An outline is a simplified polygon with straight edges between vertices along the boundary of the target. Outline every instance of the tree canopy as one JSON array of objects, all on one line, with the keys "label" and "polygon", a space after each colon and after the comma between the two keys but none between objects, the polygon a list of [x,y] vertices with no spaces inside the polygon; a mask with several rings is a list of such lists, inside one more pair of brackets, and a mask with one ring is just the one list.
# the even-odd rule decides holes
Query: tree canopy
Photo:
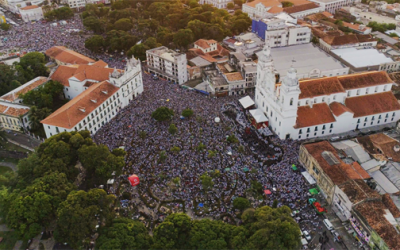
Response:
[{"label": "tree canopy", "polygon": [[174,114],[173,110],[163,106],[158,108],[152,113],[151,117],[156,120],[159,121],[163,121],[170,120],[171,118]]},{"label": "tree canopy", "polygon": [[58,20],[62,20],[72,18],[74,14],[72,9],[68,7],[62,7],[46,12],[44,15],[46,19],[51,21],[56,19]]}]

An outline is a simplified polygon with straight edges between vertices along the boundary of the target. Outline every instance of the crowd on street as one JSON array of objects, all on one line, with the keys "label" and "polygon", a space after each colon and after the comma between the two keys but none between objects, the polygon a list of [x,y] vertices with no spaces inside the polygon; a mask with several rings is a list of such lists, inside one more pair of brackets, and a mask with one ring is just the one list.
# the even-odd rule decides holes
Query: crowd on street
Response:
[{"label": "crowd on street", "polygon": [[[229,215],[234,219],[235,213],[232,203],[235,197],[244,196],[250,199],[254,207],[273,204],[274,200],[278,200],[278,206],[285,205],[296,211],[303,221],[301,229],[316,230],[323,224],[312,208],[307,204],[309,185],[299,172],[291,169],[292,164],[298,164],[299,143],[292,140],[281,141],[277,136],[265,137],[257,134],[258,141],[249,141],[242,125],[247,125],[246,111],[241,110],[237,101],[238,97],[213,98],[162,80],[154,80],[149,74],[143,74],[144,92],[135,99],[112,120],[96,133],[95,141],[106,145],[111,149],[124,146],[127,153],[125,170],[119,181],[126,179],[131,174],[137,174],[140,179],[139,189],[146,200],[136,199],[135,206],[157,203],[153,196],[157,197],[159,201],[168,201],[174,206],[185,206],[185,210],[195,217],[219,218]],[[175,114],[171,121],[159,122],[150,117],[153,112],[162,105],[173,110]],[[251,196],[252,180],[261,183],[264,190],[269,190],[271,194],[259,196]],[[205,173],[212,177],[213,187],[208,190],[203,189],[200,177]],[[155,207],[146,207],[150,217],[157,219],[164,214]],[[227,103],[236,111],[236,120],[224,114]],[[193,117],[184,119],[179,115],[187,107],[194,111]],[[169,123],[174,123],[179,131],[173,135],[168,132]],[[228,143],[226,138],[231,135],[235,135],[239,143]],[[160,162],[160,153],[164,150],[167,158]],[[140,198],[136,188],[130,188],[135,197]],[[172,184],[172,180],[179,176],[179,185]],[[257,151],[257,147],[269,148],[269,150]],[[180,147],[179,153],[170,149],[174,147]],[[200,144],[205,146],[205,150],[197,150]],[[208,157],[211,152],[216,152],[214,157]],[[220,118],[220,122],[215,122],[216,117]],[[253,128],[251,133],[255,133]]]},{"label": "crowd on street", "polygon": [[37,22],[24,24],[17,27],[13,26],[10,30],[6,31],[0,30],[0,38],[3,44],[3,48],[10,50],[14,50],[17,52],[44,52],[48,49],[54,46],[64,46],[77,52],[85,55],[91,58],[102,60],[109,64],[109,67],[123,69],[126,63],[124,54],[115,52],[103,53],[101,54],[92,52],[85,48],[85,40],[93,33],[86,30],[82,23],[80,16],[76,14],[73,18],[69,19],[66,24],[62,24],[56,21],[52,22]]}]

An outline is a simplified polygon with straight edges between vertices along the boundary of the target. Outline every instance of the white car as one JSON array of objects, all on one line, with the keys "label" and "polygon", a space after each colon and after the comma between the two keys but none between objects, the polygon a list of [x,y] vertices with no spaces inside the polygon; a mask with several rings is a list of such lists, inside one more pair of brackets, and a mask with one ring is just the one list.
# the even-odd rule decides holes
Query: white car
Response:
[{"label": "white car", "polygon": [[303,232],[303,237],[308,241],[312,240],[311,239],[311,237],[309,233],[307,232],[309,231],[303,231],[302,234]]}]

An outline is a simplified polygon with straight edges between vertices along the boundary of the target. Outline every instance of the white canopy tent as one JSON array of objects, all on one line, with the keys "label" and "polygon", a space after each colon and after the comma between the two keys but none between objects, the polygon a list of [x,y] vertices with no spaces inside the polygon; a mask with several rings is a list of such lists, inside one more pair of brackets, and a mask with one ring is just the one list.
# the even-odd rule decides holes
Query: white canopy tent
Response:
[{"label": "white canopy tent", "polygon": [[301,173],[309,183],[310,184],[312,185],[317,183],[316,182],[314,178],[306,171],[302,172]]},{"label": "white canopy tent", "polygon": [[255,104],[253,100],[248,96],[246,96],[240,99],[239,100],[240,104],[246,109],[254,105]]},{"label": "white canopy tent", "polygon": [[250,113],[257,123],[267,122],[268,120],[268,118],[266,117],[261,109],[254,109],[249,111]]}]

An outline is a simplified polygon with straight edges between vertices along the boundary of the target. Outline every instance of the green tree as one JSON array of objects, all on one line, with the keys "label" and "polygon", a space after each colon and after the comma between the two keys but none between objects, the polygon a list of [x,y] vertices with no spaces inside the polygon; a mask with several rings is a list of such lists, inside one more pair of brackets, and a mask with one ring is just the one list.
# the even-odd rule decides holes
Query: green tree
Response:
[{"label": "green tree", "polygon": [[160,151],[159,156],[158,162],[159,161],[160,162],[164,162],[167,158],[167,156],[166,151]]},{"label": "green tree", "polygon": [[55,110],[54,100],[59,99],[63,92],[64,86],[60,83],[56,81],[51,80],[49,81],[43,85],[38,87],[38,88],[31,90],[24,94],[20,95],[20,97],[22,100],[24,104],[30,105],[34,105],[38,108],[41,109],[46,108]]},{"label": "green tree", "polygon": [[312,43],[315,44],[319,44],[319,40],[318,37],[314,36],[311,40]]},{"label": "green tree", "polygon": [[132,47],[131,47],[127,53],[127,55],[130,59],[132,57],[139,58],[141,60],[145,60],[146,58],[146,50],[150,49],[149,48],[147,45],[143,44],[137,44]]},{"label": "green tree", "polygon": [[116,30],[120,30],[127,31],[131,30],[133,26],[131,20],[127,18],[123,18],[119,20],[114,23],[114,26]]},{"label": "green tree", "polygon": [[105,45],[109,50],[114,51],[126,51],[136,44],[138,40],[136,36],[131,35],[127,32],[120,30],[112,30],[106,33]]},{"label": "green tree", "polygon": [[92,236],[96,231],[96,225],[101,224],[109,225],[114,217],[114,213],[112,205],[115,199],[115,196],[109,195],[102,189],[92,189],[87,192],[83,191],[74,191],[69,194],[66,200],[61,203],[57,212],[58,218],[57,223],[57,227],[54,234],[56,240],[62,242],[67,242],[72,248],[76,249],[84,247],[89,245]]},{"label": "green tree", "polygon": [[233,204],[234,208],[239,209],[242,213],[246,208],[250,207],[250,201],[247,199],[242,197],[238,197],[233,200]]},{"label": "green tree", "polygon": [[5,31],[8,31],[11,27],[11,25],[7,23],[1,23],[0,26],[1,29]]},{"label": "green tree", "polygon": [[20,62],[18,64],[27,73],[29,68],[32,71],[28,71],[33,72],[33,76],[30,78],[26,78],[28,79],[32,79],[38,76],[48,76],[49,72],[46,66],[45,65],[45,57],[43,53],[37,52],[30,52],[20,58]]},{"label": "green tree", "polygon": [[190,245],[189,249],[229,249],[229,243],[232,237],[232,230],[235,226],[230,225],[216,220],[202,219],[204,220],[194,220],[192,223],[192,227],[190,233],[189,243]]},{"label": "green tree", "polygon": [[118,156],[114,154],[117,151],[110,152],[107,146],[103,145],[93,145],[89,146],[83,145],[78,151],[79,160],[82,164],[86,171],[86,184],[90,187],[99,185],[107,182],[108,179],[112,178],[112,173],[115,172],[115,175],[118,176],[122,173],[122,169],[125,164],[124,158],[125,152],[124,150],[123,155]]},{"label": "green tree", "polygon": [[277,208],[278,204],[278,200],[276,198],[273,202],[272,208]]},{"label": "green tree", "polygon": [[196,148],[197,151],[202,151],[207,148],[206,147],[203,143],[200,143]]},{"label": "green tree", "polygon": [[143,43],[150,49],[152,49],[160,46],[157,46],[161,44],[158,44],[156,38],[152,37],[150,37]]},{"label": "green tree", "polygon": [[189,44],[193,42],[193,37],[194,39],[193,32],[189,29],[180,29],[179,31],[175,33],[173,37],[173,41],[176,45],[185,49],[187,48]]},{"label": "green tree", "polygon": [[159,121],[163,121],[170,120],[174,114],[173,110],[163,106],[158,108],[152,113],[151,117],[156,120]]},{"label": "green tree", "polygon": [[99,33],[103,31],[104,30],[101,24],[99,19],[93,16],[89,16],[83,20],[83,25],[90,30],[94,31],[95,33]]},{"label": "green tree", "polygon": [[181,151],[180,147],[174,146],[171,148],[171,152],[176,153],[176,154],[180,152]]},{"label": "green tree", "polygon": [[204,174],[200,176],[201,183],[203,188],[206,192],[211,188],[214,186],[214,182],[213,182],[211,177],[204,173]]},{"label": "green tree", "polygon": [[231,2],[227,4],[227,8],[230,9],[234,9],[235,5],[235,4]]},{"label": "green tree", "polygon": [[177,133],[178,129],[177,129],[176,125],[171,123],[168,129],[168,132],[173,135]]},{"label": "green tree", "polygon": [[216,152],[211,150],[208,150],[208,158],[212,158],[216,156]]},{"label": "green tree", "polygon": [[173,213],[166,217],[166,218],[159,226],[155,228],[154,233],[153,240],[154,238],[154,242],[153,249],[189,249],[188,239],[190,234],[192,225],[191,218],[187,215],[183,213]]},{"label": "green tree", "polygon": [[95,35],[85,40],[85,47],[93,52],[100,52],[100,50],[104,47],[105,41],[103,37],[99,35]]},{"label": "green tree", "polygon": [[292,2],[287,1],[283,1],[282,3],[281,1],[282,5],[283,8],[295,6],[294,5]]},{"label": "green tree", "polygon": [[227,141],[230,143],[238,143],[239,142],[235,135],[233,134],[227,137]]},{"label": "green tree", "polygon": [[72,10],[68,7],[62,7],[49,11],[44,14],[45,18],[51,21],[52,20],[56,19],[61,20],[72,18],[74,14]]},{"label": "green tree", "polygon": [[114,220],[111,226],[102,227],[99,231],[99,236],[96,242],[96,249],[104,250],[115,249],[149,249],[152,244],[152,239],[143,223],[129,219],[125,218],[119,218]]},{"label": "green tree", "polygon": [[238,5],[238,6],[242,7],[243,3],[243,0],[234,0],[234,4]]},{"label": "green tree", "polygon": [[73,184],[69,183],[67,178],[64,173],[53,172],[42,177],[34,180],[32,184],[25,189],[21,191],[17,198],[11,203],[9,211],[7,215],[7,225],[11,228],[17,230],[20,235],[27,239],[32,238],[39,234],[43,227],[46,228],[56,219],[56,212],[61,202],[64,201],[69,193],[76,188]]},{"label": "green tree", "polygon": [[188,108],[183,110],[181,115],[184,117],[188,118],[192,116],[193,116],[194,113],[192,109]]},{"label": "green tree", "polygon": [[47,108],[38,109],[36,106],[32,106],[29,111],[28,114],[28,115],[30,122],[30,130],[34,131],[39,130],[42,126],[41,121],[51,114],[51,110]]}]

